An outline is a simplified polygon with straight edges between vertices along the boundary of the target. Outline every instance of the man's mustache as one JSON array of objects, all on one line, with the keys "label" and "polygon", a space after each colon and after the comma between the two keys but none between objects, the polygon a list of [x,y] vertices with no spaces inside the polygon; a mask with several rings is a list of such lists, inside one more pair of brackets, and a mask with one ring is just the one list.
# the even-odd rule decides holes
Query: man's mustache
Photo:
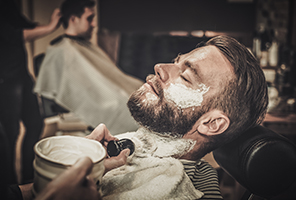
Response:
[{"label": "man's mustache", "polygon": [[160,81],[161,81],[159,77],[155,75],[151,74],[146,77],[146,82],[148,81],[152,82],[154,89],[158,91],[157,92],[161,100],[163,99],[164,95],[163,88],[161,86]]}]

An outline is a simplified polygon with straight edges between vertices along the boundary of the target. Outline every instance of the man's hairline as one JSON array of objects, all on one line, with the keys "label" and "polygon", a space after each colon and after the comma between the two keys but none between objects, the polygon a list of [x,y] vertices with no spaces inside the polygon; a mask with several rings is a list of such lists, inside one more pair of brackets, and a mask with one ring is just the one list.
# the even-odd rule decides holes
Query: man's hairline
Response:
[{"label": "man's hairline", "polygon": [[[93,8],[94,10],[95,5],[93,6],[86,6],[82,9],[84,9],[84,11],[80,16],[78,15],[73,14],[70,16],[74,16],[80,18],[81,18],[84,13],[85,13],[85,9],[87,8],[92,9]],[[94,12],[93,14],[95,14],[95,9]],[[70,22],[70,17],[69,20]]]}]

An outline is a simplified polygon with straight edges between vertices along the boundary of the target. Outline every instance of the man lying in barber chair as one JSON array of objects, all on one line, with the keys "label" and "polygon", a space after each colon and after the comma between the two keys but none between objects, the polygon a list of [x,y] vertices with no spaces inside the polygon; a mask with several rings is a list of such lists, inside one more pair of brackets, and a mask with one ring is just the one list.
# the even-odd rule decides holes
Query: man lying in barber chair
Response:
[{"label": "man lying in barber chair", "polygon": [[[155,75],[150,75],[146,78],[146,82],[142,87],[132,94],[128,102],[128,106],[133,117],[142,127],[136,132],[116,136],[120,138],[129,138],[134,141],[136,149],[128,164],[111,171],[104,176],[102,183],[103,199],[128,199],[132,198],[139,199],[168,199],[172,198],[181,199],[221,199],[216,172],[210,165],[201,159],[206,154],[237,138],[246,130],[259,125],[263,121],[268,103],[267,88],[263,72],[252,54],[242,45],[232,38],[225,36],[220,36],[207,41],[205,45],[195,49],[189,53],[177,57],[173,63],[155,65]],[[295,148],[292,144],[288,151],[295,155]],[[292,183],[290,179],[286,186]],[[296,175],[290,174],[294,179]],[[269,174],[270,177],[276,174]],[[249,167],[249,163],[244,167]]]},{"label": "man lying in barber chair", "polygon": [[[205,155],[215,149],[217,160],[229,169],[223,161],[223,157],[229,153],[229,160],[233,159],[235,163],[239,154],[246,149],[244,144],[238,146],[235,152],[225,149],[223,155],[223,146],[233,140],[241,139],[242,143],[252,141],[248,137],[250,135],[258,138],[266,129],[258,126],[264,118],[268,102],[266,82],[262,71],[257,61],[248,49],[232,38],[225,36],[219,36],[211,39],[202,46],[197,48],[186,54],[178,56],[173,63],[155,65],[155,75],[148,75],[145,84],[132,94],[128,102],[128,106],[133,117],[142,126],[135,132],[130,132],[116,135],[117,139],[130,138],[135,144],[135,149],[132,155],[128,157],[126,164],[105,174],[101,184],[103,199],[222,199],[219,188],[217,173],[208,163],[201,159]],[[106,142],[114,139],[104,125],[100,125],[88,138]],[[291,157],[295,160],[295,146],[278,136],[273,140],[282,140],[288,147],[283,152],[290,152]],[[244,167],[253,170],[253,162],[246,161]],[[242,174],[237,170],[236,177],[240,180],[245,181]],[[264,141],[260,138],[253,147],[259,147]],[[289,180],[285,187],[289,186],[295,179],[295,173],[291,175],[293,181]],[[257,157],[250,147],[248,153],[253,153],[253,158]],[[295,167],[295,162],[288,163]],[[248,129],[247,136],[243,133]],[[289,172],[294,171],[288,166]],[[278,174],[268,174],[271,177]],[[265,149],[264,146],[256,150]]]}]

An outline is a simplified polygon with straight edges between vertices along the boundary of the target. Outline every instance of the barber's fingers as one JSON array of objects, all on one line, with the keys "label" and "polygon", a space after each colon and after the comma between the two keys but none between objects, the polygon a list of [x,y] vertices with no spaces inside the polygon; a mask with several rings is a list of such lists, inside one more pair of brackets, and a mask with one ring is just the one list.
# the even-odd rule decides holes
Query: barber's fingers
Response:
[{"label": "barber's fingers", "polygon": [[55,8],[52,14],[53,17],[57,16],[58,17],[62,16],[61,15],[61,12],[59,8]]},{"label": "barber's fingers", "polygon": [[77,182],[81,182],[85,181],[85,179],[91,172],[93,167],[93,163],[91,159],[88,157],[81,157],[83,158],[79,158],[73,166],[69,169],[69,173],[71,174],[75,174],[75,179]]},{"label": "barber's fingers", "polygon": [[121,151],[121,152],[118,156],[114,157],[107,158],[104,160],[105,172],[106,173],[111,170],[119,167],[125,165],[127,161],[127,157],[128,157],[130,153],[130,149],[125,149]]},{"label": "barber's fingers", "polygon": [[59,8],[56,8],[53,12],[51,16],[51,18],[50,25],[53,27],[51,28],[55,28],[55,29],[59,27],[60,25],[61,12]]},{"label": "barber's fingers", "polygon": [[90,135],[86,136],[86,138],[93,139],[98,141],[102,143],[106,146],[108,141],[115,140],[119,140],[116,137],[112,136],[110,132],[105,125],[106,124],[99,124],[93,131]]}]

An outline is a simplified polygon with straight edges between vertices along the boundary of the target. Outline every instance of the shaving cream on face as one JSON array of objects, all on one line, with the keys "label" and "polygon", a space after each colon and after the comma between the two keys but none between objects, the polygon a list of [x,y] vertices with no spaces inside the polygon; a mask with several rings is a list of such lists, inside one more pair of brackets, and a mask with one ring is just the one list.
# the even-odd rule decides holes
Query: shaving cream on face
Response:
[{"label": "shaving cream on face", "polygon": [[135,145],[135,149],[134,156],[137,157],[157,157],[161,158],[166,157],[173,157],[178,158],[186,154],[191,151],[196,143],[197,142],[191,139],[178,138],[172,137],[168,135],[165,136],[159,133],[154,132],[147,129],[143,127],[141,127],[135,132],[117,136],[119,139],[124,138],[129,138],[133,141]]},{"label": "shaving cream on face", "polygon": [[183,108],[187,108],[195,106],[200,106],[203,100],[203,96],[209,89],[209,87],[207,87],[203,84],[200,84],[198,89],[195,89],[189,88],[182,84],[176,83],[178,84],[173,84],[171,83],[169,87],[166,89],[164,91],[165,98],[174,102],[178,107]]},{"label": "shaving cream on face", "polygon": [[[138,91],[139,93],[138,95],[140,96],[145,95],[145,98],[142,98],[141,103],[147,103],[152,101],[156,101],[158,99],[156,95],[150,91],[143,85],[143,87],[142,85]],[[139,108],[141,105],[142,104],[138,104]]]},{"label": "shaving cream on face", "polygon": [[157,96],[154,94],[150,92],[148,92],[144,95],[146,96],[146,100],[150,101],[154,101],[157,100]]}]

